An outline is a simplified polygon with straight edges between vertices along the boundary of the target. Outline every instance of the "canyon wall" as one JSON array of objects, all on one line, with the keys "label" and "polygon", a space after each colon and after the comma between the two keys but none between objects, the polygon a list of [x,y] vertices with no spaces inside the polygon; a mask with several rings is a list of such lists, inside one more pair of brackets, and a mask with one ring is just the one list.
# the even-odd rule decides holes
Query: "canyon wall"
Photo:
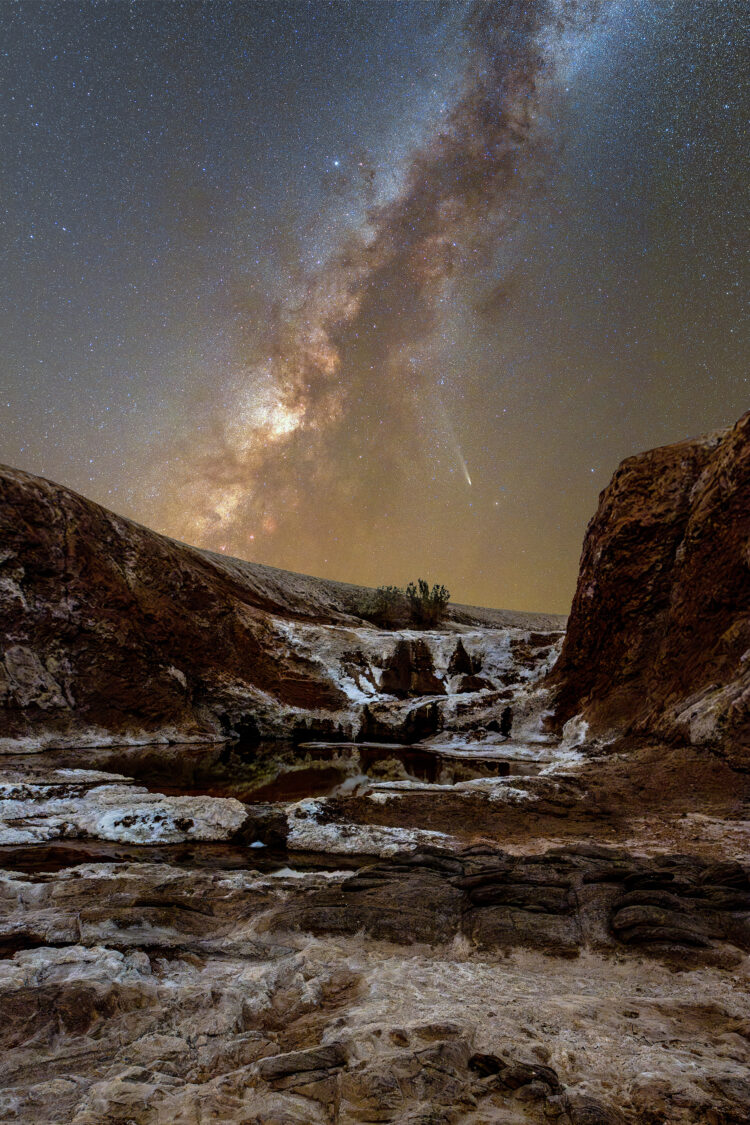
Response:
[{"label": "canyon wall", "polygon": [[729,429],[646,452],[623,461],[600,498],[599,506],[586,531],[578,582],[561,656],[550,678],[558,689],[557,717],[560,724],[581,713],[593,734],[632,731],[714,748],[739,766],[750,764],[750,412]]}]

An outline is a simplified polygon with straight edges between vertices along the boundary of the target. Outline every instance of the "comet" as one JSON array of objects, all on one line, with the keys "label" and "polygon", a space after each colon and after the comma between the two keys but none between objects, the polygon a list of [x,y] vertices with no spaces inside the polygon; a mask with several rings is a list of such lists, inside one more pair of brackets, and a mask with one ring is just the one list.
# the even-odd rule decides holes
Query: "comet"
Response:
[{"label": "comet", "polygon": [[437,386],[433,386],[432,391],[436,413],[439,420],[439,427],[443,432],[453,450],[457,463],[469,487],[472,487],[472,480],[455,431]]},{"label": "comet", "polygon": [[[201,429],[173,458],[184,476],[169,493],[169,510],[158,523],[174,535],[205,546],[222,541],[238,554],[251,550],[248,528],[289,537],[297,550],[303,537],[314,548],[320,537],[317,502],[342,513],[351,503],[363,511],[373,497],[363,477],[340,470],[351,456],[352,434],[366,441],[377,425],[378,463],[391,466],[394,481],[422,437],[446,449],[469,488],[473,480],[445,409],[432,410],[433,430],[421,425],[424,395],[431,397],[429,372],[448,314],[491,265],[498,248],[536,183],[545,179],[558,142],[551,125],[557,100],[564,95],[572,43],[585,42],[601,0],[473,0],[462,24],[465,64],[440,116],[403,157],[390,186],[361,199],[363,210],[314,267],[303,270],[262,316],[256,316],[224,379],[224,389]],[[409,362],[416,352],[425,362]]]}]

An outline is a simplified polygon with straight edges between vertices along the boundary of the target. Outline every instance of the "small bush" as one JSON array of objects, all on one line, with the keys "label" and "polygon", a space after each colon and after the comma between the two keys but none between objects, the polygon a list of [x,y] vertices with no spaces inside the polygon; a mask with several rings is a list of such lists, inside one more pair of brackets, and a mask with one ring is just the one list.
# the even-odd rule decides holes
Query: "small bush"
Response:
[{"label": "small bush", "polygon": [[451,594],[444,585],[435,584],[430,588],[428,582],[421,578],[414,582],[410,582],[405,589],[394,586],[382,586],[377,589],[372,604],[363,615],[382,627],[389,628],[405,628],[428,629],[436,627],[445,617]]},{"label": "small bush", "polygon": [[408,627],[411,617],[411,609],[409,601],[404,590],[392,585],[379,587],[375,592],[369,612],[364,615],[382,627],[395,629]]}]

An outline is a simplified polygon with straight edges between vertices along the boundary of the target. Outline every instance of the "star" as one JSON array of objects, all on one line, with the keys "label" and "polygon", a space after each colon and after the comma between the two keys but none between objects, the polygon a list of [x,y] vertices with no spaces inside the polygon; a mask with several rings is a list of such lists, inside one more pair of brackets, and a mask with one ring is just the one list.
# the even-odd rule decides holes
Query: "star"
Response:
[{"label": "star", "polygon": [[[185,5],[144,2],[100,11],[90,4],[0,4],[3,63],[10,94],[3,123],[5,254],[0,315],[3,344],[3,461],[55,479],[166,534],[280,567],[379,586],[427,572],[466,602],[565,612],[575,583],[581,537],[603,481],[631,453],[729,424],[746,409],[748,326],[737,234],[743,225],[746,20],[739,0],[710,5],[458,0],[450,5],[390,2]],[[53,227],[73,239],[45,238]]]}]

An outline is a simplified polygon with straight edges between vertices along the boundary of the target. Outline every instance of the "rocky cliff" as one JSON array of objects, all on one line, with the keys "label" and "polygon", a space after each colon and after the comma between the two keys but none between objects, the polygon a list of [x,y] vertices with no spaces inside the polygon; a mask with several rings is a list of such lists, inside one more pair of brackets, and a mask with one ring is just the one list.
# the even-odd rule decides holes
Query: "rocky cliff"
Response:
[{"label": "rocky cliff", "polygon": [[[365,735],[408,740],[438,730],[454,696],[470,691],[488,696],[548,662],[564,619],[454,607],[442,633],[418,634],[377,630],[363,616],[374,592],[364,588],[303,576],[191,548],[123,519],[63,487],[19,471],[0,467],[0,745],[33,749],[52,745],[207,740],[240,735],[248,740],[316,733],[346,737]],[[469,685],[452,666],[460,634],[471,653],[470,667],[484,676]]]},{"label": "rocky cliff", "polygon": [[717,749],[739,765],[750,765],[750,412],[729,429],[625,459],[600,497],[599,507],[586,532],[579,577],[562,652],[551,678],[558,687],[558,719],[563,722],[581,713],[594,735],[614,731],[640,732]]}]

